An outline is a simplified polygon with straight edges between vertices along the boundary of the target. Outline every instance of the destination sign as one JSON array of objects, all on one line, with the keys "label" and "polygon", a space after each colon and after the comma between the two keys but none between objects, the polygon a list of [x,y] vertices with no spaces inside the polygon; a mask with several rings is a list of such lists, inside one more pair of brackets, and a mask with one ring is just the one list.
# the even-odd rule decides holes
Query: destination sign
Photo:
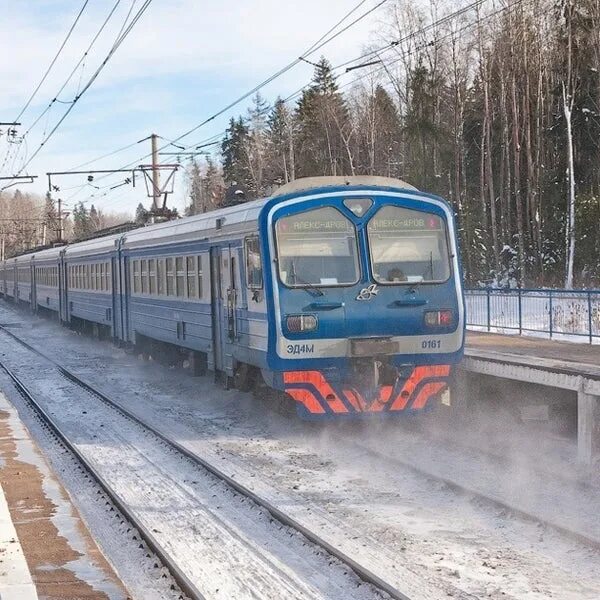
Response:
[{"label": "destination sign", "polygon": [[287,220],[284,222],[280,221],[278,224],[278,229],[280,233],[318,232],[345,232],[349,231],[349,226],[348,222],[342,219],[337,220],[327,219],[303,219],[291,221]]},{"label": "destination sign", "polygon": [[441,218],[431,215],[424,215],[422,216],[415,216],[400,218],[373,218],[369,223],[368,227],[369,231],[376,232],[417,231],[437,231],[441,230]]}]

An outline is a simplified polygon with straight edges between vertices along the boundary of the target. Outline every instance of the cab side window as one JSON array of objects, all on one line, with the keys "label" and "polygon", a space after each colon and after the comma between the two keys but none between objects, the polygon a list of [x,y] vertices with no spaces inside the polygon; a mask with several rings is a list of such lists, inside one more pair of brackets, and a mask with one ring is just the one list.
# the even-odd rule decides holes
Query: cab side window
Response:
[{"label": "cab side window", "polygon": [[258,236],[252,236],[245,238],[245,251],[247,287],[251,289],[262,289],[263,285],[263,275],[259,240]]}]

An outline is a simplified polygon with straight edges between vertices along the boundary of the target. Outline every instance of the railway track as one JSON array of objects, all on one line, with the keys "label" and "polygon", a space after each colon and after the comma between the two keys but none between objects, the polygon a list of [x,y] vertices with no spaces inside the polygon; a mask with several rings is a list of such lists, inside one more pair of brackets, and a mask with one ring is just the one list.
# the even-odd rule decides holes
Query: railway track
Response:
[{"label": "railway track", "polygon": [[387,464],[396,465],[431,480],[442,483],[451,489],[461,494],[475,497],[499,508],[507,511],[527,521],[538,523],[551,528],[575,541],[588,545],[595,549],[600,550],[600,540],[589,535],[571,529],[551,519],[546,518],[504,500],[500,497],[489,493],[485,493],[471,486],[460,483],[453,479],[419,466],[408,460],[404,460],[390,454],[377,450],[362,442],[352,439],[349,443],[360,451],[379,461],[385,460]]},{"label": "railway track", "polygon": [[69,439],[36,399],[34,395],[13,370],[0,361],[0,368],[12,381],[19,393],[45,426],[49,428],[58,439],[61,445],[69,451],[103,491],[113,504],[140,535],[142,539],[168,570],[174,580],[185,595],[192,600],[204,600],[204,596],[199,592],[168,554],[155,539],[152,534],[113,490],[104,478]]},{"label": "railway track", "polygon": [[[158,429],[94,387],[16,335],[4,325],[0,325],[0,331],[28,350],[52,364],[59,374],[123,416],[147,430],[171,448],[220,480],[241,495],[267,511],[277,521],[301,534],[311,542],[348,567],[363,581],[396,600],[409,600],[413,598],[392,585],[323,538],[318,534],[288,515],[272,503],[234,479],[222,470],[186,448],[181,444],[163,433]],[[112,501],[140,533],[150,549],[159,557],[183,592],[193,600],[205,598],[156,540],[150,531],[144,526],[104,479],[60,429],[23,382],[10,368],[0,361],[0,366],[8,375],[27,402],[45,423],[53,430],[64,445],[73,453]]]}]

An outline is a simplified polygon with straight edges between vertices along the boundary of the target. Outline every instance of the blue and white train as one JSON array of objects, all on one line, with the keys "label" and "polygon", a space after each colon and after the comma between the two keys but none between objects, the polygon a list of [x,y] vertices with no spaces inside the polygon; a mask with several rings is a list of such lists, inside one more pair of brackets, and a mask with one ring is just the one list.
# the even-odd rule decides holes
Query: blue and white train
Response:
[{"label": "blue and white train", "polygon": [[443,199],[420,192],[400,180],[378,177],[329,177],[300,179],[284,186],[269,198],[101,238],[19,256],[0,263],[0,294],[18,303],[55,313],[64,324],[85,323],[105,331],[118,342],[134,345],[157,344],[189,354],[195,364],[219,373],[222,379],[246,390],[257,380],[292,397],[301,416],[317,417],[418,411],[435,402],[448,402],[451,368],[463,354],[465,316],[456,227],[452,211]]}]

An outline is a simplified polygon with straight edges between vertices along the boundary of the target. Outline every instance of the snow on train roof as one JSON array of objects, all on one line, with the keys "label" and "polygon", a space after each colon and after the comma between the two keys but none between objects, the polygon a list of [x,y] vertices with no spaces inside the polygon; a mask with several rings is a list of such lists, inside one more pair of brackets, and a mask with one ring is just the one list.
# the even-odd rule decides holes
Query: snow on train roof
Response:
[{"label": "snow on train roof", "polygon": [[84,255],[94,254],[105,251],[107,252],[115,249],[123,234],[119,233],[103,237],[94,238],[92,239],[67,245],[65,251],[65,257],[86,256]]},{"label": "snow on train roof", "polygon": [[34,254],[26,255],[30,258],[34,258],[36,261],[41,260],[56,259],[65,248],[65,246],[55,246],[57,247],[48,248],[32,253]]},{"label": "snow on train roof", "polygon": [[322,176],[318,177],[307,177],[294,180],[278,188],[272,196],[275,197],[316,188],[356,186],[381,187],[385,187],[412,190],[417,192],[417,188],[402,180],[390,177],[376,176]]},{"label": "snow on train roof", "polygon": [[235,225],[257,220],[261,209],[267,201],[263,199],[249,202],[181,219],[166,222],[130,231],[124,235],[123,248],[137,247],[145,245],[150,241],[154,243],[166,243],[173,240],[183,241],[189,238],[197,238],[199,233],[217,230],[217,219],[223,219],[223,225],[228,228]]}]

